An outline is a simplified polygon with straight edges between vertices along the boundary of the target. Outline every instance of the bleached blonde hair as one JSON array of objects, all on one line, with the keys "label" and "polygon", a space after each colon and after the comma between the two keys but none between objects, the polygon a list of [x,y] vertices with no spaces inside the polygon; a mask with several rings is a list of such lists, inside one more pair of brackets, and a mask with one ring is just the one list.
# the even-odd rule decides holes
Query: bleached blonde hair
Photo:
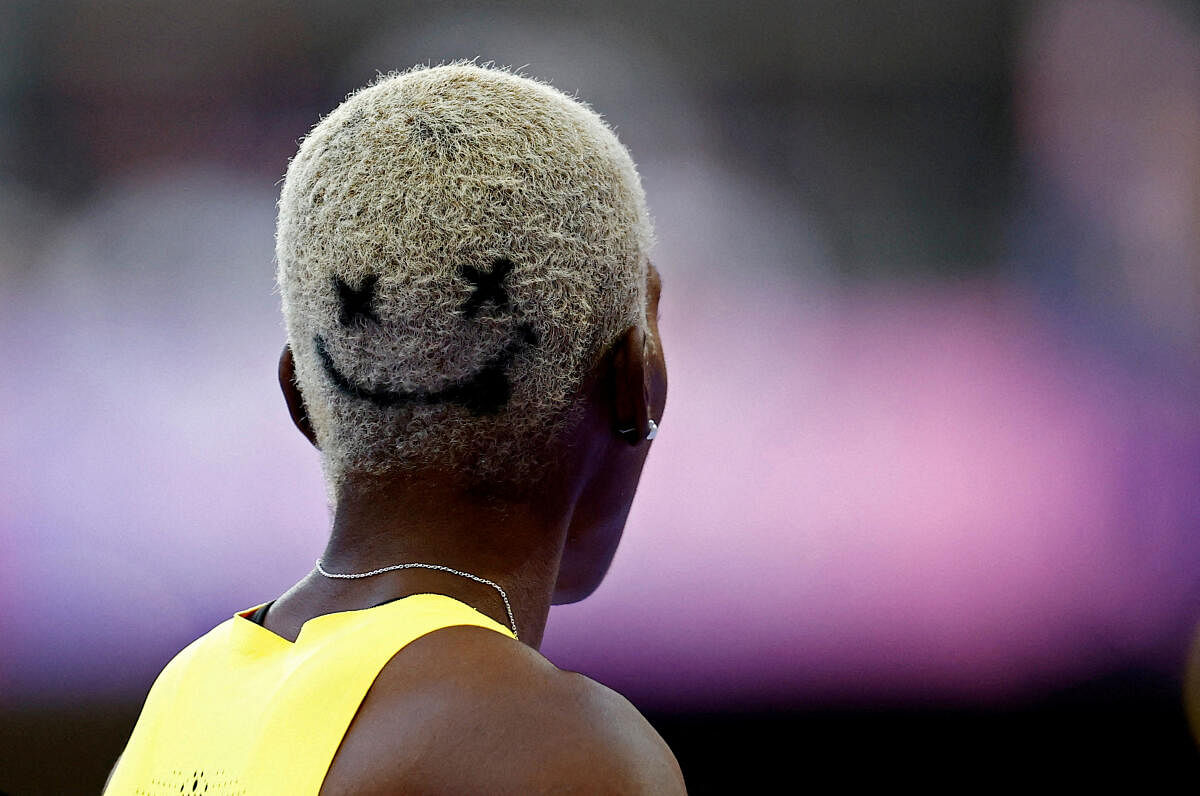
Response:
[{"label": "bleached blonde hair", "polygon": [[578,414],[577,390],[589,369],[626,328],[646,326],[646,278],[653,231],[635,164],[606,122],[585,103],[535,79],[475,62],[457,62],[385,75],[355,93],[314,127],[289,165],[279,201],[276,245],[277,277],[296,373],[333,493],[347,473],[435,467],[467,472],[477,481],[519,485],[545,473],[549,445]]}]

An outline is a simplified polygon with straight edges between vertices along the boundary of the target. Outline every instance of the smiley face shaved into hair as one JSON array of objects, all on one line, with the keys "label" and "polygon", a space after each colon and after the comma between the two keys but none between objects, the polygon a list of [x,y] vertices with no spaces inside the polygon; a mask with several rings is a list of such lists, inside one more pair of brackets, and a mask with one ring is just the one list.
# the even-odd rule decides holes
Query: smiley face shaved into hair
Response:
[{"label": "smiley face shaved into hair", "polygon": [[547,444],[576,417],[581,380],[611,343],[632,325],[646,329],[646,283],[652,228],[635,166],[607,124],[589,106],[537,80],[499,69],[457,62],[385,76],[351,96],[313,129],[290,164],[279,201],[277,272],[295,371],[332,490],[346,472],[432,466],[465,469],[480,479],[525,479],[546,464]]},{"label": "smiley face shaved into hair", "polygon": [[[528,322],[522,322],[517,328],[516,336],[495,355],[484,362],[474,374],[453,384],[434,390],[425,389],[401,390],[368,387],[355,383],[337,368],[321,335],[314,336],[314,347],[327,376],[342,393],[355,399],[371,402],[383,410],[408,403],[431,405],[446,402],[458,402],[474,415],[498,413],[510,399],[511,391],[507,370],[513,359],[524,347],[537,345],[537,334]],[[462,308],[465,318],[473,318],[486,301],[494,301],[499,308],[508,308],[508,298],[503,286],[503,281],[514,266],[508,258],[497,258],[488,274],[468,265],[462,266],[461,274],[476,287]],[[335,277],[335,286],[341,306],[340,323],[344,326],[361,326],[367,323],[380,323],[370,306],[378,280],[377,275],[367,275],[358,288],[350,288],[340,277]]]}]

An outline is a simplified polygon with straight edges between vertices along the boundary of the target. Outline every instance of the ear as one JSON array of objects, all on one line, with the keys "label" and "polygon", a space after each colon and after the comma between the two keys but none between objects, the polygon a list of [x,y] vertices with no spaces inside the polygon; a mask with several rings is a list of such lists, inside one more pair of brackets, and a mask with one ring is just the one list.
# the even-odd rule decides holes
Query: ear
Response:
[{"label": "ear", "polygon": [[316,436],[309,418],[302,394],[295,379],[295,365],[292,351],[289,344],[284,345],[278,364],[278,379],[291,417],[295,425],[314,447],[319,447]]},{"label": "ear", "polygon": [[633,446],[639,445],[649,433],[650,409],[651,400],[649,392],[650,376],[647,358],[644,333],[640,327],[634,326],[626,330],[615,346],[613,361],[614,393],[613,398],[613,431]]}]

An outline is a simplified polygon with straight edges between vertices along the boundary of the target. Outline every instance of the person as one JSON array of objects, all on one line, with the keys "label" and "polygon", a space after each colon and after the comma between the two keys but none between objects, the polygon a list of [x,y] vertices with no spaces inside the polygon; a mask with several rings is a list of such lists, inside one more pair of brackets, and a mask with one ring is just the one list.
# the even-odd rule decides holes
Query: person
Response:
[{"label": "person", "polygon": [[601,583],[617,546],[666,402],[667,373],[657,325],[661,278],[648,257],[654,234],[636,166],[607,123],[591,107],[542,82],[493,65],[456,61],[382,76],[350,97],[312,129],[288,167],[279,202],[276,257],[288,341],[279,362],[279,379],[294,425],[319,451],[333,509],[330,539],[315,568],[279,598],[236,614],[182,651],[159,675],[105,789],[109,794],[684,793],[680,767],[665,742],[626,699],[584,676],[556,668],[538,653],[550,605],[582,600]]}]

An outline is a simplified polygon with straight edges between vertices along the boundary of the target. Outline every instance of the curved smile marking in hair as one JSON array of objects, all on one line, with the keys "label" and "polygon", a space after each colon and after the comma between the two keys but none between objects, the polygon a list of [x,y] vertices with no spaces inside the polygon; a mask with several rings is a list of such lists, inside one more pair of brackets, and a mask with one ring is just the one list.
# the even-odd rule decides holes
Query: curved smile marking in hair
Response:
[{"label": "curved smile marking in hair", "polygon": [[[436,390],[396,390],[359,385],[339,370],[328,350],[326,340],[318,334],[314,338],[314,346],[326,374],[341,392],[355,398],[368,401],[382,408],[389,408],[411,403],[428,404],[457,402],[476,415],[495,414],[501,410],[512,395],[507,370],[515,356],[525,348],[536,345],[539,339],[531,324],[524,322],[516,328],[516,334],[499,353],[489,359],[470,377]],[[508,308],[508,297],[502,283],[514,265],[506,258],[496,258],[489,274],[470,266],[462,266],[460,274],[476,287],[461,309],[467,318],[473,318],[487,300],[494,301],[499,308]],[[344,327],[364,326],[369,322],[380,322],[371,306],[378,279],[377,275],[370,275],[355,289],[338,277],[334,279],[341,309],[339,320]]]}]

